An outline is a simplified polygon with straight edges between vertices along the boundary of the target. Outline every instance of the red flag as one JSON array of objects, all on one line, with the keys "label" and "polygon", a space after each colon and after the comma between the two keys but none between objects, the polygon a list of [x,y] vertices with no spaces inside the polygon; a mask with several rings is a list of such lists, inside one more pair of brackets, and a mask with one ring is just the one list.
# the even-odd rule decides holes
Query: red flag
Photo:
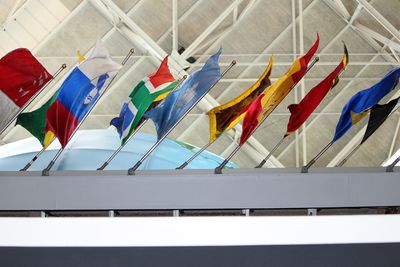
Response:
[{"label": "red flag", "polygon": [[264,96],[264,93],[260,95],[248,106],[243,122],[242,127],[242,132],[239,145],[240,144],[241,145],[246,142],[252,133],[252,132],[257,126],[259,124],[263,117],[261,113],[262,111],[262,105],[261,101]]},{"label": "red flag", "polygon": [[319,42],[319,36],[317,33],[317,39],[313,45],[305,55],[296,59],[286,73],[273,84],[264,90],[264,92],[249,106],[243,121],[242,128],[242,133],[240,141],[240,145],[247,141],[259,123],[271,113],[294,87],[305,74],[307,70],[308,64],[318,48]]},{"label": "red flag", "polygon": [[52,76],[37,60],[31,53],[30,51],[24,48],[20,48],[10,52],[0,59],[0,90],[12,100],[18,107],[22,107],[30,98],[52,78]]},{"label": "red flag", "polygon": [[348,54],[346,46],[344,46],[344,53],[343,58],[339,65],[322,81],[312,89],[309,92],[298,104],[294,104],[287,106],[291,114],[287,128],[287,135],[288,135],[296,131],[307,119],[311,114],[317,107],[330,90],[337,84],[338,80],[338,76],[341,71],[347,66],[348,60]]}]

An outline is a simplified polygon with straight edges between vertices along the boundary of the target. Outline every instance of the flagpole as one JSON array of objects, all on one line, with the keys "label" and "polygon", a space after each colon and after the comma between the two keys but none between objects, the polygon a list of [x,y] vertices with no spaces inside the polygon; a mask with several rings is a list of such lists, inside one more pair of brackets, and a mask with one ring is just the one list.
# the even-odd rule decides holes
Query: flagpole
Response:
[{"label": "flagpole", "polygon": [[[134,131],[129,137],[125,143],[121,145],[120,146],[103,164],[101,167],[97,168],[97,170],[104,170],[115,157],[123,148],[136,134],[141,128],[148,120],[149,119],[145,119]],[[174,88],[171,92],[180,87],[180,86],[187,77],[187,75],[184,75],[183,77]],[[158,104],[158,105],[162,103],[165,98]]]},{"label": "flagpole", "polygon": [[[25,171],[29,168],[31,167],[31,166],[38,158],[46,149],[48,147],[42,147],[42,149],[32,158],[30,162],[29,162],[21,169],[18,171]],[[53,139],[51,142],[52,142],[55,140]]]},{"label": "flagpole", "polygon": [[323,154],[332,146],[334,142],[332,141],[326,145],[310,162],[307,165],[302,167],[301,172],[302,173],[308,173],[308,169],[319,159],[322,155]]},{"label": "flagpole", "polygon": [[[101,97],[107,90],[115,79],[117,75],[115,75],[108,84],[101,95],[97,98],[79,123],[70,136],[67,143],[71,140],[74,135],[83,123],[93,109]],[[42,176],[49,176],[49,172],[52,167],[55,163],[58,158],[61,154],[63,152],[64,148],[60,148],[57,153],[45,169],[42,170]],[[121,64],[123,66],[129,59],[133,54],[134,53],[134,49],[132,47],[124,59]]]},{"label": "flagpole", "polygon": [[123,148],[136,134],[143,126],[147,121],[149,119],[146,119],[139,125],[129,137],[125,143],[120,145],[117,150],[115,150],[113,154],[103,163],[101,167],[97,168],[97,170],[104,170],[104,168],[108,166],[108,165],[115,157]]},{"label": "flagpole", "polygon": [[393,170],[396,165],[400,160],[400,155],[395,161],[386,167],[386,172],[393,172]]},{"label": "flagpole", "polygon": [[200,98],[198,98],[192,106],[192,107],[187,110],[178,120],[158,141],[150,148],[134,166],[128,170],[128,175],[135,175],[135,172],[138,168],[144,161],[157,147],[168,135],[183,119],[200,101],[219,81],[236,63],[236,60],[233,60],[229,66],[225,69],[221,75],[221,77],[211,86],[209,90],[203,94]]},{"label": "flagpole", "polygon": [[189,159],[183,163],[178,167],[175,169],[183,169],[195,158],[199,155],[211,145],[214,141],[213,141],[211,142],[210,142],[205,145],[198,151]]},{"label": "flagpole", "polygon": [[257,168],[261,168],[267,161],[272,155],[276,150],[282,143],[288,135],[289,134],[285,134],[282,138],[269,153],[257,166],[254,167]]},{"label": "flagpole", "polygon": [[18,111],[9,121],[4,128],[0,131],[0,135],[2,135],[6,130],[14,121],[32,102],[36,99],[39,95],[60,73],[66,68],[66,64],[62,64],[60,68],[56,71],[51,79],[39,90],[21,107]]},{"label": "flagpole", "polygon": [[334,166],[336,167],[342,167],[353,154],[360,148],[363,143],[358,144],[344,159],[338,164]]},{"label": "flagpole", "polygon": [[[219,166],[215,168],[214,173],[217,174],[222,174],[222,170],[223,168],[229,161],[239,150],[243,144],[239,145],[238,145],[232,153],[228,156],[228,158],[223,161]],[[319,57],[317,55],[310,64],[310,65],[306,70],[304,75],[314,66],[317,61],[319,61]],[[261,121],[252,131],[249,136],[251,136],[260,126],[266,119],[269,116],[265,116]],[[279,104],[278,104],[271,110],[271,114],[272,113]],[[290,92],[298,83],[292,85]],[[287,95],[281,100],[282,102],[283,100]]]},{"label": "flagpole", "polygon": [[243,144],[239,144],[230,154],[219,166],[214,169],[214,173],[217,174],[222,174],[222,169],[229,161],[239,150]]}]

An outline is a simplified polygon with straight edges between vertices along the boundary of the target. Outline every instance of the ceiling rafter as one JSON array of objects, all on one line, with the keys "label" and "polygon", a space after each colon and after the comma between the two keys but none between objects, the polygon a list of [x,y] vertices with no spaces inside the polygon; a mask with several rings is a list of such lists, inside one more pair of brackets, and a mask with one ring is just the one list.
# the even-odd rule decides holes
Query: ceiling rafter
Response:
[{"label": "ceiling rafter", "polygon": [[[255,62],[259,61],[264,55],[263,54],[267,51],[281,39],[284,38],[285,34],[292,29],[293,24],[292,23],[286,27],[273,41],[264,48],[262,52],[258,55],[254,61]],[[259,157],[261,161],[269,152],[254,136],[251,136],[248,141],[251,145],[254,141],[254,143],[258,143],[256,149],[263,154]],[[192,131],[201,124],[201,119],[196,119],[192,124],[192,129],[187,129],[183,131],[181,135],[176,139],[181,140],[190,134],[190,131]],[[226,95],[229,91],[236,83],[231,83],[224,91],[215,101],[212,106],[207,108],[209,109],[215,106],[218,106],[221,98]],[[247,66],[238,76],[238,78],[242,78],[247,74],[250,69],[250,66]],[[308,12],[318,1],[314,1],[308,6],[307,6],[304,12]],[[208,49],[209,50],[214,49],[220,42],[225,36],[222,36],[220,40],[215,42],[213,46]],[[273,155],[270,159],[275,165],[278,162],[283,166]],[[226,133],[232,137],[235,135],[231,130]],[[241,128],[238,124],[235,128],[238,132]],[[208,54],[208,51],[203,54]],[[296,17],[296,21],[299,19]],[[245,147],[242,148],[246,149]]]},{"label": "ceiling rafter", "polygon": [[[149,52],[158,58],[161,58],[167,54],[157,43],[153,40],[135,23],[117,6],[110,0],[102,0],[102,2],[106,4],[111,11],[115,12],[128,27],[132,30],[138,34],[147,42],[148,46],[147,48],[150,48]],[[172,59],[169,61],[172,68],[178,69],[179,73],[183,75],[188,74],[184,70],[180,69],[179,64]],[[255,140],[252,141],[257,145],[261,145]],[[256,155],[258,160],[263,155]],[[276,162],[277,166],[282,166],[282,165]],[[206,101],[202,101],[203,103]]]},{"label": "ceiling rafter", "polygon": [[[336,155],[327,165],[327,167],[333,167],[340,163],[361,141],[365,133],[367,126],[367,124],[365,124],[352,138]],[[394,99],[400,96],[400,94],[398,93],[391,97],[389,101]],[[364,118],[363,121],[366,121],[366,118]]]},{"label": "ceiling rafter", "polygon": [[[335,97],[330,100],[330,102],[325,105],[320,114],[316,115],[306,126],[304,130],[299,133],[300,137],[303,134],[318,121],[323,114],[323,112],[329,109],[334,104],[336,99],[342,95],[357,79],[352,79],[349,83],[336,94]],[[356,29],[353,24],[358,15],[360,14],[362,6],[358,6],[352,16],[350,20],[346,20],[345,18],[341,16],[341,13],[336,10],[334,6],[327,0],[323,1],[343,20],[346,22],[346,25],[340,33],[336,35],[336,37],[340,36],[342,33],[350,27],[357,33],[360,33]],[[385,52],[386,44],[383,49],[380,45],[378,49],[378,47],[368,42],[376,51],[377,49],[377,54],[370,59],[369,62],[373,62],[378,56],[382,56],[386,60],[394,65],[396,65],[393,59],[389,54]],[[286,153],[288,152],[290,148],[294,145],[294,141],[291,141],[281,153],[276,157],[279,159]],[[355,76],[355,78],[360,77],[363,72],[368,68],[369,64],[366,64]],[[360,37],[364,38],[364,36],[360,34]]]}]

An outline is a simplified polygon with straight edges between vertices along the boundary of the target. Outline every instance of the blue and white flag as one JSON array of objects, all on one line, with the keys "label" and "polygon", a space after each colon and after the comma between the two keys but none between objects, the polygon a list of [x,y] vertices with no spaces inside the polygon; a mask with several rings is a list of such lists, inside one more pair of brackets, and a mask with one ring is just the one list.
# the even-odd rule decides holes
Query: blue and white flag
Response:
[{"label": "blue and white flag", "polygon": [[150,118],[154,123],[156,127],[157,135],[159,141],[177,122],[186,112],[192,108],[196,101],[202,98],[221,77],[220,68],[218,64],[218,60],[222,51],[222,47],[218,52],[210,57],[202,68],[191,75],[183,84],[180,88],[170,93],[160,105],[145,113],[145,117]]}]

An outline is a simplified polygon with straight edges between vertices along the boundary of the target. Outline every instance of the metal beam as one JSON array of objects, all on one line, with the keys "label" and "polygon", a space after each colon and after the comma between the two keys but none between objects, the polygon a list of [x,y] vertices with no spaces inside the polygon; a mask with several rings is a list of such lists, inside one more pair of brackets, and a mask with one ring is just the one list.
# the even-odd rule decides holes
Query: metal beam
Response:
[{"label": "metal beam", "polygon": [[364,34],[386,45],[390,47],[399,52],[400,50],[400,44],[386,37],[367,27],[360,23],[355,23],[354,25],[356,28],[358,30]]},{"label": "metal beam", "polygon": [[243,209],[322,208],[400,206],[400,195],[398,191],[400,184],[398,168],[392,173],[387,173],[384,168],[326,168],[324,169],[313,169],[307,174],[300,173],[300,169],[246,169],[224,170],[224,174],[216,176],[212,170],[182,170],[138,171],[134,179],[126,175],[126,171],[86,171],[52,172],[50,177],[44,177],[38,172],[0,172],[0,210],[14,211],[19,210],[164,210],[191,209]]},{"label": "metal beam", "polygon": [[400,41],[400,32],[379,12],[367,1],[365,0],[355,0],[364,7],[379,23],[399,41]]},{"label": "metal beam", "polygon": [[213,23],[208,26],[206,30],[205,30],[193,41],[191,45],[187,47],[183,53],[181,55],[182,58],[187,58],[191,56],[196,48],[217,28],[220,24],[222,22],[231,14],[234,10],[243,0],[234,0],[234,2],[227,8],[225,10]]},{"label": "metal beam", "polygon": [[344,5],[342,1],[340,0],[331,0],[331,2],[337,6],[337,9],[345,19],[349,20],[351,17],[351,16],[347,9]]},{"label": "metal beam", "polygon": [[178,51],[178,4],[177,0],[172,0],[172,50],[176,52]]},{"label": "metal beam", "polygon": [[[276,43],[285,36],[286,33],[292,29],[292,24],[290,24],[268,45],[264,48],[262,52],[256,57],[255,62],[260,60],[264,56],[263,54],[267,51]],[[265,156],[270,152],[263,145],[252,136],[249,138],[248,143],[253,146],[257,148],[257,150],[261,152]],[[225,89],[223,93],[216,99],[214,99],[214,103],[208,107],[208,109],[213,107],[219,105],[219,100],[228,93],[231,88],[236,84],[233,83]],[[182,134],[178,136],[177,140],[181,140],[187,136],[191,130],[187,129]],[[250,66],[249,66],[239,74],[238,78],[244,77],[250,69]],[[314,0],[304,11],[304,13],[309,12],[313,6],[318,2]],[[196,128],[201,122],[201,119],[196,119],[192,124],[192,129]],[[280,164],[277,166],[284,166],[273,156],[269,159],[276,164]],[[237,125],[234,129],[241,131],[241,127]],[[220,42],[215,42],[214,46],[218,45]],[[249,153],[249,155],[254,157],[254,153]],[[243,146],[243,150],[247,150],[246,146]],[[207,107],[203,107],[203,110],[208,110]],[[232,133],[228,132],[226,133],[232,136]],[[210,100],[207,97],[206,100]],[[296,20],[299,18],[297,16]],[[258,158],[254,160],[259,160]],[[262,160],[263,158],[259,159]],[[202,102],[199,103],[202,104]]]},{"label": "metal beam", "polygon": [[[346,146],[341,149],[332,160],[328,163],[327,167],[333,167],[337,165],[339,163],[357,146],[361,141],[365,133],[367,127],[367,123],[365,126],[360,129],[346,145]],[[396,94],[392,96],[388,102],[400,96],[400,93],[396,93]],[[364,121],[367,119],[365,118],[362,120]]]},{"label": "metal beam", "polygon": [[[337,98],[343,94],[346,90],[348,88],[360,77],[362,73],[370,64],[366,64],[355,76],[356,79],[353,79],[339,92],[336,95],[322,110],[320,114],[317,114],[314,119],[310,121],[310,123],[306,126],[305,131],[310,127],[315,124],[316,120],[317,122],[323,114],[324,111],[328,110]],[[352,25],[361,10],[361,6],[359,5],[353,14],[350,20],[346,20],[345,18],[341,17],[340,12],[337,12],[338,16],[346,22],[347,24],[343,30],[335,37],[337,37],[350,27],[357,32],[356,28]],[[290,149],[293,144],[292,140],[286,147],[277,157],[279,159]],[[373,61],[385,51],[386,45],[383,48],[379,46],[380,49],[378,54],[376,54],[371,58],[369,62]],[[336,11],[329,1],[325,0],[325,3],[335,11]],[[393,58],[383,57],[387,60],[393,61]],[[375,49],[379,49],[375,46],[371,45]],[[303,131],[298,134],[302,135],[304,133]],[[326,48],[329,46],[325,47]]]}]

